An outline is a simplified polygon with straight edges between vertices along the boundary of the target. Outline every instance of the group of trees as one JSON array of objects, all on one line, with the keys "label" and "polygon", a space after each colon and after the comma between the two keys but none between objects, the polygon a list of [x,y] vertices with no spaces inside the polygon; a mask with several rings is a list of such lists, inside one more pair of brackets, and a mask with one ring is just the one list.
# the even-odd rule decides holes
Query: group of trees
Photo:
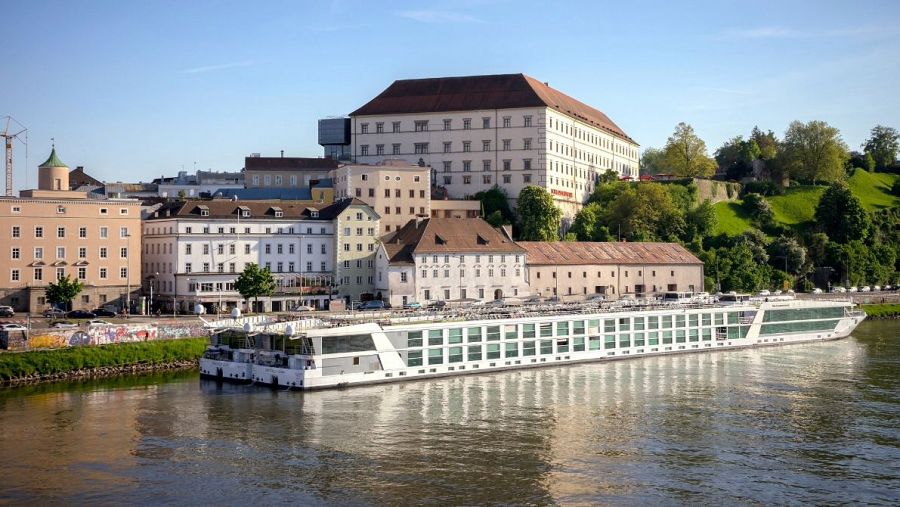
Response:
[{"label": "group of trees", "polygon": [[705,143],[689,124],[679,123],[662,149],[646,148],[641,157],[641,173],[651,175],[664,173],[682,177],[711,177],[718,169],[728,179],[738,180],[750,175],[755,163],[763,164],[771,178],[778,181],[790,179],[814,184],[841,180],[848,169],[861,168],[871,171],[888,169],[895,166],[897,153],[900,148],[900,136],[896,129],[879,125],[872,129],[869,137],[862,145],[863,153],[850,152],[838,129],[822,121],[815,120],[804,123],[795,121],[790,124],[780,141],[771,130],[764,132],[755,126],[747,138],[736,136],[726,141],[715,153],[713,158],[707,156]]}]

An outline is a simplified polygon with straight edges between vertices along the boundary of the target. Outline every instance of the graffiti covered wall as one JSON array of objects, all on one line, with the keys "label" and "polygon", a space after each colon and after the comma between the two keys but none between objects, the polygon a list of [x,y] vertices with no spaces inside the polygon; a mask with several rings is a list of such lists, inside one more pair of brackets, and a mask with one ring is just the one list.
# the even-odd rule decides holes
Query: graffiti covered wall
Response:
[{"label": "graffiti covered wall", "polygon": [[206,336],[208,334],[201,324],[187,323],[179,324],[132,324],[93,326],[82,329],[41,329],[33,330],[30,336],[26,336],[24,332],[18,331],[9,332],[1,331],[0,342],[10,350],[21,350],[55,348],[74,346],[97,345],[175,339]]}]

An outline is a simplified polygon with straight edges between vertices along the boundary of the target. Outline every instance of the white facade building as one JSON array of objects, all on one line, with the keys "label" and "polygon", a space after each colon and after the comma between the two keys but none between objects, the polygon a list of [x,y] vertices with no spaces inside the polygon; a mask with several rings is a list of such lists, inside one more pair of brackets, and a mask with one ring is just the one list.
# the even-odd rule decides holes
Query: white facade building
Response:
[{"label": "white facade building", "polygon": [[425,304],[436,301],[488,301],[510,297],[524,297],[529,295],[526,273],[526,252],[503,231],[492,227],[481,218],[428,218],[413,220],[388,238],[379,247],[376,259],[376,298],[384,299],[396,307],[412,302]]},{"label": "white facade building", "polygon": [[623,176],[638,178],[639,145],[603,113],[532,78],[522,74],[398,80],[382,93],[351,114],[351,145],[353,159],[359,163],[373,164],[387,158],[404,159],[413,164],[423,163],[434,169],[434,184],[446,188],[451,198],[464,198],[497,185],[506,190],[513,203],[524,186],[535,185],[548,189],[566,217],[572,217],[592,192],[600,174],[611,169]]},{"label": "white facade building", "polygon": [[246,309],[249,305],[234,288],[234,282],[249,262],[271,269],[278,286],[274,295],[260,299],[261,311],[284,311],[298,304],[325,307],[332,296],[335,252],[335,205],[313,204],[300,201],[249,201],[207,200],[170,203],[155,211],[144,223],[142,268],[145,292],[149,294],[149,285],[153,286],[155,308],[172,311],[174,301],[180,311],[189,311],[198,303],[204,304],[210,312],[215,306]]}]

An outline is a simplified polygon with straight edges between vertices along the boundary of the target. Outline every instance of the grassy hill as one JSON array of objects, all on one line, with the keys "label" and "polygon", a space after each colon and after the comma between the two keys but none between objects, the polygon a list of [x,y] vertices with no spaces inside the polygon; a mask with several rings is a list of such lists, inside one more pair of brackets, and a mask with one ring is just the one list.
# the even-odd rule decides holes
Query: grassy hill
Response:
[{"label": "grassy hill", "polygon": [[[813,221],[816,207],[827,186],[798,186],[789,188],[783,195],[768,197],[776,222],[793,227],[803,226]],[[900,205],[900,197],[891,195],[890,190],[895,181],[900,180],[900,175],[883,173],[871,173],[858,169],[848,181],[851,191],[859,198],[866,209],[871,211]],[[741,206],[741,200],[731,202],[719,202],[714,205],[719,222],[713,234],[738,235],[752,225],[746,213]]]}]

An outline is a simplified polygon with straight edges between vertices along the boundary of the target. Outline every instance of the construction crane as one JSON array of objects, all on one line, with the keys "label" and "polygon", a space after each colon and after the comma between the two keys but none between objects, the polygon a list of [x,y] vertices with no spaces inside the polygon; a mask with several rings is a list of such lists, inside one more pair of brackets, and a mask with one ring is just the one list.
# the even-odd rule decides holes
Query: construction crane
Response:
[{"label": "construction crane", "polygon": [[[13,140],[16,139],[23,143],[26,148],[26,161],[27,159],[27,128],[10,116],[2,117],[5,122],[3,132],[0,132],[0,137],[3,137],[5,142],[5,173],[6,179],[5,196],[13,196]],[[10,128],[12,126],[13,130],[22,129],[15,133],[11,133]],[[24,134],[24,140],[19,136]]]}]

